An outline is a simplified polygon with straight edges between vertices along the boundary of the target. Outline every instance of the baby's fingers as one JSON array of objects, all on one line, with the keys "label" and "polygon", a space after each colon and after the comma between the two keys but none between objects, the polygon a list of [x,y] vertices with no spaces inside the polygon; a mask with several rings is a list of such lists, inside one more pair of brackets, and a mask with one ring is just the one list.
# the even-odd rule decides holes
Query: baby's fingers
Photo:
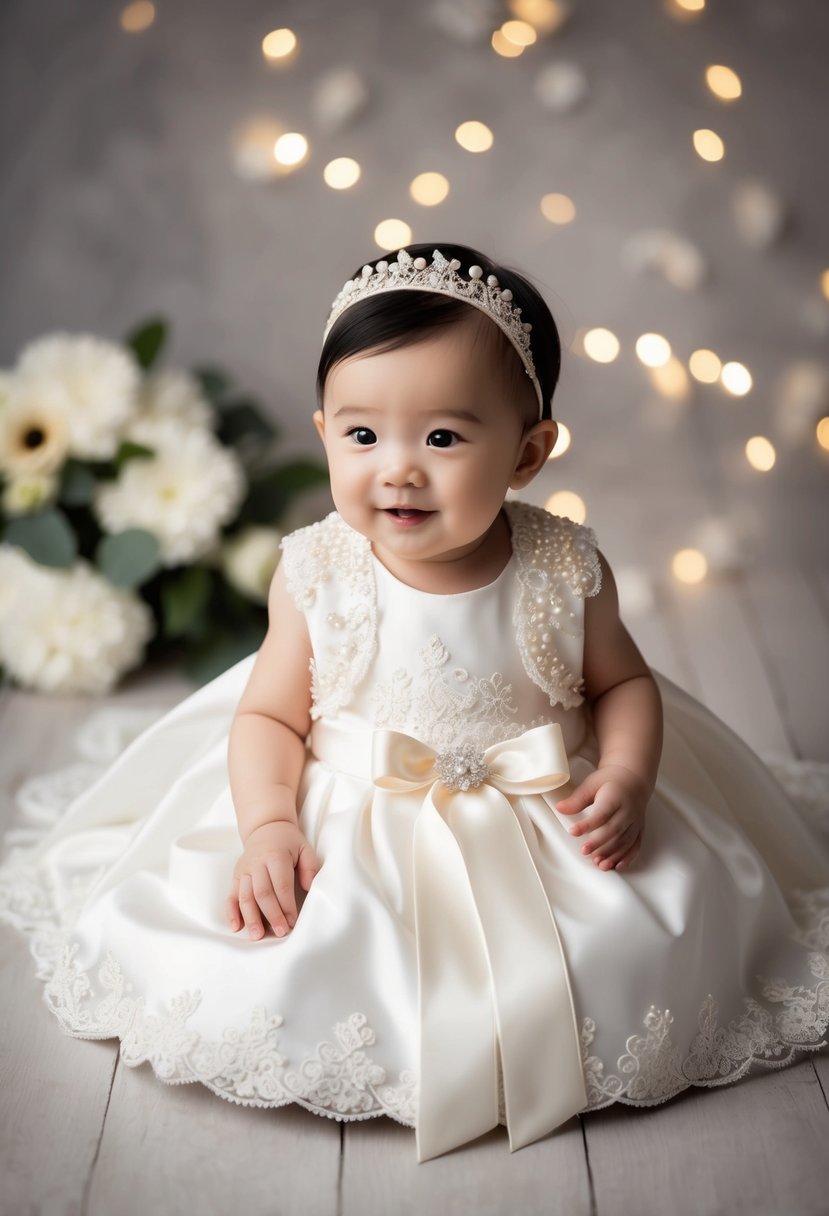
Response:
[{"label": "baby's fingers", "polygon": [[599,862],[599,868],[604,871],[615,867],[617,871],[626,869],[637,853],[641,845],[642,835],[638,833],[632,843],[627,839],[612,853]]},{"label": "baby's fingers", "polygon": [[250,937],[255,939],[265,935],[259,906],[254,896],[252,875],[244,872],[239,880],[239,905]]}]

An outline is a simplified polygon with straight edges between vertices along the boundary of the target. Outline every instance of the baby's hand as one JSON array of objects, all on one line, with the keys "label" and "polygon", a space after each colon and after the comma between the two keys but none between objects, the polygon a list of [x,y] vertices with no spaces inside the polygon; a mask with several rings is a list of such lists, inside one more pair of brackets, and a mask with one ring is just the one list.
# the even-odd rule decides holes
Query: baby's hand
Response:
[{"label": "baby's hand", "polygon": [[588,817],[568,828],[572,835],[590,833],[582,848],[582,854],[592,855],[592,859],[603,871],[614,867],[620,870],[628,869],[640,848],[648,798],[647,791],[642,781],[630,770],[620,765],[606,765],[595,770],[566,798],[554,805],[562,814],[576,814],[593,803],[593,811]]},{"label": "baby's hand", "polygon": [[248,837],[242,854],[234,866],[231,892],[226,901],[227,918],[234,932],[242,927],[242,916],[251,938],[257,939],[265,935],[261,913],[265,915],[277,936],[283,936],[295,925],[297,918],[294,879],[295,866],[300,884],[307,892],[322,863],[296,823],[280,820],[257,827]]}]

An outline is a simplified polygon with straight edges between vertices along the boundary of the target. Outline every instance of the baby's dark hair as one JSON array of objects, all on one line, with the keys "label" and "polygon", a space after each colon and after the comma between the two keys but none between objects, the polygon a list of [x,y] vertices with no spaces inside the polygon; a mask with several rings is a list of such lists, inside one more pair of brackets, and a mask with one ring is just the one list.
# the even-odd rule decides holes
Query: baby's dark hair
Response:
[{"label": "baby's dark hair", "polygon": [[[325,381],[336,364],[351,356],[369,350],[388,351],[419,342],[433,329],[462,322],[473,313],[485,323],[478,327],[477,335],[497,343],[509,378],[510,389],[523,406],[527,427],[539,418],[537,396],[520,356],[508,338],[494,321],[487,323],[485,313],[462,300],[432,292],[411,290],[380,292],[348,307],[336,321],[323,344],[318,367],[316,389],[318,406],[322,408]],[[513,291],[513,305],[522,308],[522,321],[531,323],[531,352],[543,399],[542,418],[552,418],[551,401],[559,379],[561,364],[561,344],[557,327],[549,308],[540,293],[522,273],[494,262],[481,252],[466,245],[433,241],[404,246],[412,258],[423,257],[430,263],[435,248],[448,260],[457,259],[460,263],[459,276],[468,280],[468,267],[478,264],[484,276],[495,275],[501,288]],[[362,263],[350,277],[359,278],[362,272]],[[384,255],[378,255],[369,265],[374,266]],[[388,254],[385,260],[393,260],[394,254]]]}]

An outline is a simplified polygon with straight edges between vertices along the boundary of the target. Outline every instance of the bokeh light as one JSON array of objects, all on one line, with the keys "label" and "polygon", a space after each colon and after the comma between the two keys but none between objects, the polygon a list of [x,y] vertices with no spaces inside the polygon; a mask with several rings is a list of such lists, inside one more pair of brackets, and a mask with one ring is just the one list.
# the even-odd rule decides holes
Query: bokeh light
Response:
[{"label": "bokeh light", "polygon": [[297,45],[297,38],[294,32],[288,28],[280,28],[270,32],[263,38],[262,45],[263,54],[270,61],[284,60],[293,55]]},{"label": "bokeh light", "polygon": [[829,451],[829,416],[824,416],[818,422],[816,428],[816,435],[819,445],[825,450]]},{"label": "bokeh light", "polygon": [[122,11],[120,17],[120,23],[123,30],[129,33],[136,33],[144,31],[152,25],[155,19],[155,5],[147,0],[137,0],[127,5]]},{"label": "bokeh light", "polygon": [[342,190],[350,188],[358,181],[361,175],[361,168],[358,162],[352,158],[341,157],[328,162],[323,171],[323,177],[326,184],[333,189]]},{"label": "bokeh light", "polygon": [[702,128],[694,131],[693,136],[693,145],[700,158],[709,162],[716,162],[722,159],[725,153],[724,143],[719,135],[711,129]]},{"label": "bokeh light", "polygon": [[433,206],[443,202],[448,195],[450,188],[448,180],[444,175],[438,172],[425,172],[416,176],[410,184],[409,191],[414,201],[424,206]]},{"label": "bokeh light", "polygon": [[470,120],[459,125],[455,132],[455,140],[466,150],[472,152],[483,152],[491,148],[494,141],[492,132],[484,123],[474,120]]},{"label": "bokeh light", "polygon": [[742,93],[742,86],[740,78],[734,70],[724,65],[711,65],[706,69],[705,78],[710,91],[721,100],[728,101],[734,100],[740,97]]},{"label": "bokeh light", "polygon": [[277,163],[282,166],[294,168],[303,163],[308,154],[308,140],[299,132],[287,132],[279,137],[274,143],[274,157]]},{"label": "bokeh light", "polygon": [[576,492],[561,490],[552,494],[545,502],[545,509],[553,514],[564,516],[577,523],[583,523],[586,517],[586,506],[583,499]]},{"label": "bokeh light", "polygon": [[517,46],[523,48],[533,45],[537,39],[536,31],[530,23],[522,20],[510,20],[503,23],[500,31],[505,39]]},{"label": "bokeh light", "polygon": [[510,0],[509,9],[513,17],[528,23],[537,31],[542,34],[554,33],[565,24],[570,14],[570,4],[562,0]]},{"label": "bokeh light", "polygon": [[552,460],[557,458],[564,454],[571,446],[572,438],[570,429],[563,423],[559,421],[556,442],[547,460]]},{"label": "bokeh light", "polygon": [[395,218],[389,218],[379,222],[374,229],[374,241],[385,251],[398,250],[412,242],[412,229],[405,221]]},{"label": "bokeh light", "polygon": [[670,343],[663,336],[656,333],[645,333],[638,338],[635,344],[635,350],[640,362],[649,367],[655,368],[667,363],[671,356],[671,350]]},{"label": "bokeh light", "polygon": [[723,365],[720,375],[721,382],[728,392],[736,396],[746,395],[751,389],[753,382],[750,372],[743,364],[735,361],[731,361]]},{"label": "bokeh light", "polygon": [[820,281],[822,294],[829,301],[829,268],[822,272]]},{"label": "bokeh light", "polygon": [[585,352],[594,361],[602,363],[609,363],[615,360],[619,353],[620,347],[619,340],[613,332],[605,328],[598,327],[589,330],[584,335],[582,344]]},{"label": "bokeh light", "polygon": [[548,193],[541,198],[540,208],[543,215],[551,223],[561,225],[568,224],[575,218],[576,210],[574,202],[566,195],[559,193]]},{"label": "bokeh light", "polygon": [[681,361],[671,354],[667,361],[662,364],[648,367],[649,378],[655,389],[665,398],[676,401],[685,399],[689,394],[690,384],[686,370]]},{"label": "bokeh light", "polygon": [[748,462],[755,469],[759,471],[767,471],[772,468],[776,460],[776,453],[773,445],[765,436],[753,436],[745,443],[745,451]]},{"label": "bokeh light", "polygon": [[507,58],[517,58],[523,54],[524,47],[513,42],[506,38],[500,29],[493,31],[491,39],[491,45],[494,51],[501,56]]},{"label": "bokeh light", "polygon": [[680,583],[695,584],[701,582],[705,577],[708,571],[708,563],[706,557],[700,550],[692,548],[687,548],[676,551],[671,562],[671,569],[674,576]]},{"label": "bokeh light", "polygon": [[689,369],[693,377],[701,383],[713,384],[719,380],[722,368],[722,363],[718,355],[709,349],[701,348],[693,352],[689,360]]}]

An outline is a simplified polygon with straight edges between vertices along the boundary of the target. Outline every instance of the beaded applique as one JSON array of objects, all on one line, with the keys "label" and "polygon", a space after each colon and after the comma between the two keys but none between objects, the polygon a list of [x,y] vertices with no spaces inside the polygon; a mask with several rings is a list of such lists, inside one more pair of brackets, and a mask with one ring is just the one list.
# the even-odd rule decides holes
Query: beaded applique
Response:
[{"label": "beaded applique", "polygon": [[[573,597],[595,596],[601,588],[601,569],[597,555],[595,532],[590,528],[522,501],[505,503],[517,559],[519,588],[513,616],[517,644],[527,675],[549,696],[551,703],[571,708],[583,703],[582,681],[556,651],[553,629],[578,640],[583,634],[583,613],[574,610]],[[348,704],[355,689],[367,672],[376,650],[376,591],[369,540],[348,526],[335,511],[322,520],[283,538],[287,586],[301,612],[314,605],[319,588],[335,575],[347,594],[346,602],[327,615],[332,637],[310,663],[313,720],[336,712]]]},{"label": "beaded applique", "polygon": [[346,592],[348,598],[326,617],[332,636],[323,653],[310,659],[312,703],[311,719],[336,712],[347,704],[354,688],[367,672],[376,647],[376,596],[369,541],[347,525],[336,512],[331,512],[325,519],[296,531],[282,540],[287,587],[300,611],[310,608],[315,602],[319,588],[336,574],[339,588]]},{"label": "beaded applique", "polygon": [[592,528],[527,503],[514,501],[506,504],[512,530],[512,544],[518,560],[520,590],[516,600],[513,617],[518,647],[527,673],[549,696],[552,704],[560,703],[568,710],[583,703],[583,678],[577,678],[556,652],[553,629],[578,639],[583,635],[583,612],[573,610],[572,599],[593,596],[600,592],[602,580],[595,533]]}]

